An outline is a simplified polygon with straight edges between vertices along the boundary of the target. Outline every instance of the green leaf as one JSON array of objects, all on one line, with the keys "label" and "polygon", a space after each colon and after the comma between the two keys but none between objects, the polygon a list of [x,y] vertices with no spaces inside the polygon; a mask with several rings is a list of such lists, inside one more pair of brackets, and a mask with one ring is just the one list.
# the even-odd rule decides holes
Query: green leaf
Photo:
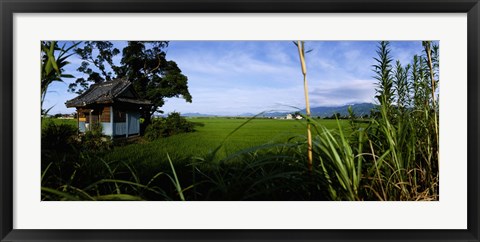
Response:
[{"label": "green leaf", "polygon": [[46,62],[45,69],[44,68],[46,76],[48,76],[51,72],[53,68],[52,69],[52,64],[50,60],[50,58],[48,58]]},{"label": "green leaf", "polygon": [[60,70],[54,57],[52,55],[52,58],[49,58],[50,63],[51,62],[53,69],[55,69],[56,72],[60,74]]},{"label": "green leaf", "polygon": [[78,201],[79,199],[78,197],[68,193],[59,191],[51,188],[45,187],[41,187],[41,190],[43,194],[47,193],[55,195],[61,198],[60,200],[67,200],[74,201]]},{"label": "green leaf", "polygon": [[106,195],[102,195],[94,197],[96,200],[103,201],[143,201],[144,199],[138,196],[135,196],[127,194],[110,194]]},{"label": "green leaf", "polygon": [[62,74],[61,77],[66,78],[75,78],[73,75],[69,74]]},{"label": "green leaf", "polygon": [[183,190],[182,189],[176,173],[175,170],[175,169],[169,155],[167,152],[167,157],[172,171],[173,173],[174,179],[175,181],[173,182],[176,188],[178,193],[179,193],[180,199],[183,201],[185,201],[185,198],[183,194]]}]

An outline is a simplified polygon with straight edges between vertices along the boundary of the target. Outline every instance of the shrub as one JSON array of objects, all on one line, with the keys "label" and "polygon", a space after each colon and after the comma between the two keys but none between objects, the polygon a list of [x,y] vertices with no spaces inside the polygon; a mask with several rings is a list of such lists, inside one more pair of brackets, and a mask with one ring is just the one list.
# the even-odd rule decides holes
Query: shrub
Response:
[{"label": "shrub", "polygon": [[49,180],[45,179],[45,182],[53,182],[59,179],[62,179],[72,172],[76,159],[78,159],[77,146],[77,142],[75,139],[77,133],[77,129],[73,126],[68,124],[55,123],[54,121],[44,119],[42,120],[41,141],[41,163],[42,173],[51,166]]},{"label": "shrub", "polygon": [[171,136],[176,134],[192,132],[194,131],[195,124],[186,120],[185,118],[180,116],[180,113],[176,112],[171,112],[167,118],[162,118],[153,120],[151,124],[147,127],[145,133],[145,137],[149,140],[155,140],[160,138],[165,137]]},{"label": "shrub", "polygon": [[81,187],[85,185],[107,176],[109,172],[99,160],[101,153],[112,148],[112,143],[109,137],[102,135],[101,125],[93,125],[92,130],[88,131],[83,135],[77,135],[77,128],[69,124],[54,123],[56,121],[42,120],[42,134],[41,147],[42,151],[41,155],[42,177],[42,186],[47,188],[57,189],[64,193],[69,186]]},{"label": "shrub", "polygon": [[71,146],[74,141],[74,137],[77,133],[77,129],[74,126],[66,124],[57,124],[53,122],[46,122],[42,125],[41,138],[42,150],[48,151],[51,150],[67,151],[71,149]]},{"label": "shrub", "polygon": [[98,123],[93,123],[95,124],[91,124],[91,126],[90,130],[86,131],[84,135],[80,138],[80,143],[82,150],[95,153],[96,152],[101,152],[106,151],[112,149],[113,145],[113,143],[109,136],[105,136],[102,131],[102,126]]},{"label": "shrub", "polygon": [[147,127],[145,131],[145,138],[147,138],[149,140],[154,140],[158,139],[162,137],[166,137],[166,128],[165,119],[161,118],[162,119],[156,119],[151,121],[153,122],[149,125]]}]

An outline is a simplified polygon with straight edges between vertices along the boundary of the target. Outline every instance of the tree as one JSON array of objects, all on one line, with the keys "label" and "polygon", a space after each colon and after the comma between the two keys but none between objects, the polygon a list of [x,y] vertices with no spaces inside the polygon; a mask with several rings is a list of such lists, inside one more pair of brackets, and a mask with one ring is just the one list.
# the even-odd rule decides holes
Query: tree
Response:
[{"label": "tree", "polygon": [[147,110],[143,110],[142,116],[145,120],[143,124],[143,128],[151,122],[151,116],[156,112],[162,113],[161,108],[164,104],[166,98],[177,97],[182,97],[188,102],[192,102],[192,97],[188,89],[188,78],[182,74],[181,70],[175,62],[167,59],[165,50],[168,46],[169,42],[165,41],[128,41],[126,46],[122,50],[122,57],[118,66],[114,61],[114,57],[121,52],[110,41],[86,41],[82,48],[76,48],[76,52],[83,61],[81,65],[77,70],[86,74],[86,78],[80,78],[69,86],[70,92],[81,93],[91,84],[99,83],[113,79],[125,77],[132,82],[135,91],[139,94],[140,98],[150,100],[153,104],[151,108]]},{"label": "tree", "polygon": [[180,69],[175,62],[166,60],[166,53],[162,50],[168,46],[168,42],[128,42],[128,46],[123,49],[123,56],[121,62],[122,66],[117,70],[119,77],[124,76],[133,81],[135,90],[141,97],[152,101],[153,105],[150,110],[145,110],[144,116],[150,121],[149,117],[156,112],[161,112],[160,108],[165,104],[165,98],[178,97],[182,97],[188,102],[192,102],[192,97],[188,90],[188,80],[186,76],[182,74]]},{"label": "tree", "polygon": [[[113,75],[112,71],[117,69],[113,62],[113,57],[121,52],[109,41],[85,41],[82,48],[75,48],[75,52],[82,60],[81,66],[77,68],[77,71],[87,74],[86,80],[84,77],[79,78],[73,83],[69,85],[69,91],[80,94],[88,88],[90,84],[98,83],[111,80]],[[95,69],[91,69],[93,64]]]}]

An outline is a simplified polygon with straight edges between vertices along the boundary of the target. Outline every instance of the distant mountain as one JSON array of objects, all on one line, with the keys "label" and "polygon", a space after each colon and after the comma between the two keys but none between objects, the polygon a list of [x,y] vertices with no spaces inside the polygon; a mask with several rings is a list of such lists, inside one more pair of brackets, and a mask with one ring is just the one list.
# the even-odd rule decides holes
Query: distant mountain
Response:
[{"label": "distant mountain", "polygon": [[[358,116],[369,115],[371,110],[375,108],[376,106],[375,104],[369,103],[360,103],[358,104],[346,105],[335,107],[317,107],[311,108],[311,116],[329,117],[335,114],[336,113],[340,113],[341,116],[347,116],[348,114],[348,108],[351,106],[354,113]],[[302,113],[306,112],[302,109]]]},{"label": "distant mountain", "polygon": [[[351,106],[354,112],[357,116],[370,115],[370,110],[374,109],[377,105],[370,103],[359,103],[357,104],[345,105],[341,106],[331,107],[311,107],[311,115],[314,117],[320,116],[321,117],[330,117],[336,113],[340,113],[341,116],[348,116],[348,107]],[[190,117],[215,117],[230,116],[228,115],[216,115],[197,113],[181,113],[181,116]],[[285,117],[289,113],[294,113],[295,111],[290,112],[275,112],[264,113],[258,116],[260,117]],[[259,114],[249,113],[243,113],[239,115],[232,115],[239,117],[252,117]],[[307,113],[305,109],[299,111],[304,114]]]},{"label": "distant mountain", "polygon": [[[341,116],[348,116],[348,109],[351,105],[353,112],[358,116],[368,115],[370,114],[370,110],[374,109],[377,105],[370,103],[359,103],[357,104],[345,105],[341,106],[327,107],[311,107],[311,116],[315,117],[319,116],[323,118],[326,117],[330,117],[335,114],[339,112]],[[285,116],[289,113],[294,113],[295,111],[290,112],[277,112],[267,113],[266,116],[277,117]],[[305,114],[306,112],[305,108],[299,112]]]},{"label": "distant mountain", "polygon": [[201,113],[181,113],[181,116],[188,117],[214,117],[218,115],[203,114]]},{"label": "distant mountain", "polygon": [[235,116],[242,117],[252,117],[258,114],[248,113],[243,113],[239,115],[237,115]]}]

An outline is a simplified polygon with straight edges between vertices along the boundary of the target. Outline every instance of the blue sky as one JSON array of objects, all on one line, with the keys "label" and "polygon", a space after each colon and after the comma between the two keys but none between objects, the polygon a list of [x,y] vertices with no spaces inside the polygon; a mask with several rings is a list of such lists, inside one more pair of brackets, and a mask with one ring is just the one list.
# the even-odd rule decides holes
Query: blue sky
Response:
[{"label": "blue sky", "polygon": [[[281,111],[292,110],[291,106],[303,109],[306,105],[303,93],[303,81],[297,47],[290,41],[171,41],[167,49],[167,59],[175,61],[188,78],[189,89],[194,101],[190,104],[179,98],[168,99],[162,109],[166,112],[196,113],[226,115],[236,115],[244,113],[256,113],[272,110]],[[311,106],[336,106],[364,102],[375,102],[374,98],[376,81],[373,77],[372,67],[378,44],[376,41],[306,41],[306,50],[313,50],[306,55],[308,84]],[[64,113],[74,113],[74,109],[65,107],[64,102],[77,95],[68,92],[68,84],[75,81],[74,79],[64,79],[66,83],[55,83],[50,85],[43,108],[54,106],[49,114]],[[401,61],[404,65],[410,62],[414,55],[422,52],[421,41],[392,41],[390,46],[393,59]],[[78,77],[82,76],[76,70],[82,61],[74,55],[68,60],[72,63],[65,68],[65,72]],[[112,41],[120,51],[126,43],[125,41]],[[118,63],[122,54],[113,59]]]}]

